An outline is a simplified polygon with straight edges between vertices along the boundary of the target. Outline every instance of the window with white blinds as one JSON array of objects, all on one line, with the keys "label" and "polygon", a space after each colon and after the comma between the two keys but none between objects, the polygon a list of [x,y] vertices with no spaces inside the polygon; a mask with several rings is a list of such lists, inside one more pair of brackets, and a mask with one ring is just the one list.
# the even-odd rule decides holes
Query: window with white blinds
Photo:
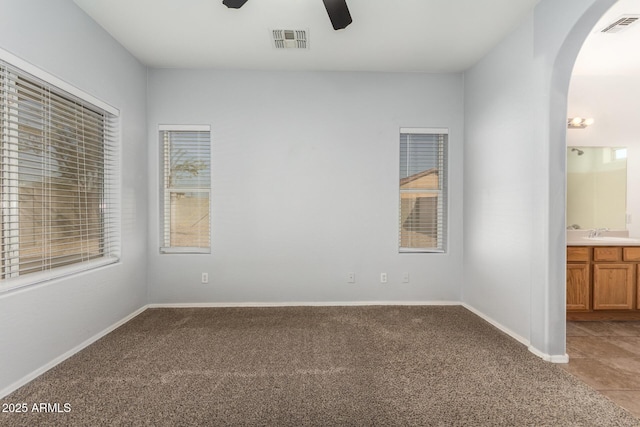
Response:
[{"label": "window with white blinds", "polygon": [[[119,259],[117,161],[117,114],[105,110],[78,96],[65,91],[46,80],[0,60],[0,181],[1,229],[0,290],[6,290],[115,262]],[[32,67],[41,77],[47,74]]]},{"label": "window with white blinds", "polygon": [[401,252],[446,252],[447,230],[447,152],[448,129],[400,128],[400,154],[399,169],[400,173],[399,186],[400,190],[399,247]]},{"label": "window with white blinds", "polygon": [[180,126],[162,125],[160,129],[162,176],[163,187],[161,197],[161,253],[210,253],[210,191],[211,187],[210,158],[210,126]]}]

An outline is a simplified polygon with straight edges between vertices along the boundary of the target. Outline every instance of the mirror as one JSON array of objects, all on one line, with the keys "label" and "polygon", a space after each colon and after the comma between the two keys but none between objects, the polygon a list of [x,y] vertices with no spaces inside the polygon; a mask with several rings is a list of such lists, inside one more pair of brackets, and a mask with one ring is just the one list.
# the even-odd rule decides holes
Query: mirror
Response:
[{"label": "mirror", "polygon": [[567,147],[567,214],[566,223],[568,228],[590,229],[603,228],[622,230],[626,229],[627,158],[627,147]]}]

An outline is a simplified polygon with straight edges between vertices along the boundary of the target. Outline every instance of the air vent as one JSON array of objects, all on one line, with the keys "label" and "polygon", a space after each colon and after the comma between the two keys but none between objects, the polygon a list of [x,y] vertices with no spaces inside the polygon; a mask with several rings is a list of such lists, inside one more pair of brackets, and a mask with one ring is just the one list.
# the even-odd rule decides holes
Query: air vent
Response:
[{"label": "air vent", "polygon": [[601,30],[602,33],[618,33],[623,31],[629,28],[633,24],[640,19],[640,15],[624,15],[618,19]]},{"label": "air vent", "polygon": [[308,34],[307,30],[272,30],[273,41],[276,49],[308,49]]}]

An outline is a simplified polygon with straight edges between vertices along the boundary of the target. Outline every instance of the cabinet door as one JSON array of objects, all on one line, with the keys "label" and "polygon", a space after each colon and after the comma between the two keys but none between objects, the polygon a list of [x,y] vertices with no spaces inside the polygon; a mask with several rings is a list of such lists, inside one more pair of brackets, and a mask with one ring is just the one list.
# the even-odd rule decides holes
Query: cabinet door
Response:
[{"label": "cabinet door", "polygon": [[593,277],[593,306],[594,310],[629,310],[634,308],[635,304],[634,298],[636,285],[634,281],[635,264],[594,264]]},{"label": "cabinet door", "polygon": [[570,264],[567,264],[566,281],[566,307],[568,311],[586,311],[590,309],[589,275],[590,265],[585,263]]}]

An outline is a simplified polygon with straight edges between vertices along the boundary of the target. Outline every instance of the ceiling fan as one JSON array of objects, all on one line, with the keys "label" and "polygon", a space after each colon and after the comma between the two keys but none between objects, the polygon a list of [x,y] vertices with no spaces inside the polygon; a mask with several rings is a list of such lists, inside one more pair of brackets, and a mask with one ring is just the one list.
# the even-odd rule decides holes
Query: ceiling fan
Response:
[{"label": "ceiling fan", "polygon": [[[322,0],[324,4],[334,29],[335,30],[343,29],[353,22],[345,0]],[[223,0],[222,3],[229,8],[239,9],[249,0]]]}]

